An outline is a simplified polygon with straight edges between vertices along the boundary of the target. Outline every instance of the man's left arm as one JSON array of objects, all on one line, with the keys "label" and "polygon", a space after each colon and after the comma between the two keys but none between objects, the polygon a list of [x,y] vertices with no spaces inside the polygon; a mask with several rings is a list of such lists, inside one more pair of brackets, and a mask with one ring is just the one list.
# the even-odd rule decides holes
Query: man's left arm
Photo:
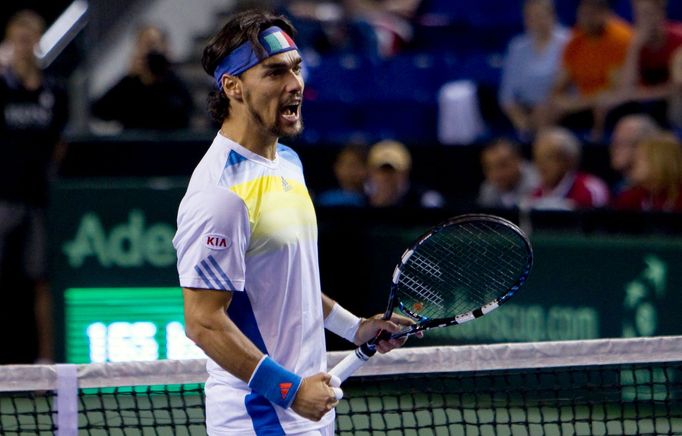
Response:
[{"label": "man's left arm", "polygon": [[[408,318],[397,314],[392,314],[391,319],[387,320],[383,319],[383,314],[378,314],[368,318],[361,318],[354,315],[344,308],[337,302],[333,300],[324,294],[322,294],[322,303],[325,328],[330,331],[342,337],[358,346],[374,338],[382,330],[391,333],[399,332],[405,326],[415,323]],[[377,350],[381,353],[385,353],[395,348],[402,346],[406,341],[407,337],[398,339],[380,340],[377,344]]]}]

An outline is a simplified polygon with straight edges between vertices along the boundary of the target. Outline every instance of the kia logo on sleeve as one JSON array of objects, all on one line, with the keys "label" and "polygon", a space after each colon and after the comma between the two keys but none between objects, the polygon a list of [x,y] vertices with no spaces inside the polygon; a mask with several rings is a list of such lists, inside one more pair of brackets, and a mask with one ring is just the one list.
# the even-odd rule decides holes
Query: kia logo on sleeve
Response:
[{"label": "kia logo on sleeve", "polygon": [[208,234],[203,236],[203,241],[205,246],[210,249],[217,250],[222,250],[227,248],[230,246],[230,242],[225,235],[217,234]]}]

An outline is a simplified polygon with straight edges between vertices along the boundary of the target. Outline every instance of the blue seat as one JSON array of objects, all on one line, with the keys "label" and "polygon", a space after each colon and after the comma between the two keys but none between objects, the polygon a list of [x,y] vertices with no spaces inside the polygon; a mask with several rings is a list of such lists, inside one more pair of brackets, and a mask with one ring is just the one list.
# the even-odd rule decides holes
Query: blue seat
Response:
[{"label": "blue seat", "polygon": [[409,102],[401,103],[377,102],[377,103],[364,105],[362,109],[363,117],[363,131],[373,140],[393,138],[403,141],[415,143],[428,143],[436,140],[437,124],[437,105],[434,101],[429,103]]},{"label": "blue seat", "polygon": [[309,77],[307,83],[308,91],[312,98],[323,101],[333,101],[348,102],[361,101],[368,98],[367,90],[375,87],[374,81],[375,77],[372,73],[374,62],[364,57],[355,55],[334,55],[321,57],[318,63],[309,67]]},{"label": "blue seat", "polygon": [[437,23],[440,25],[452,24],[463,20],[465,14],[465,10],[468,4],[459,1],[447,0],[422,0],[416,13],[418,20],[426,24],[433,24]]},{"label": "blue seat", "polygon": [[522,8],[522,2],[509,0],[476,0],[474,1],[466,2],[465,13],[465,22],[474,28],[487,28],[491,30],[497,29],[501,27],[509,27],[519,29],[523,27]]},{"label": "blue seat", "polygon": [[682,21],[682,3],[678,0],[668,0],[668,17],[673,20],[678,21]]},{"label": "blue seat", "polygon": [[473,81],[479,84],[494,87],[498,87],[501,79],[502,63],[502,58],[498,55],[493,55],[485,53],[473,55],[463,61],[462,70],[462,77]]}]

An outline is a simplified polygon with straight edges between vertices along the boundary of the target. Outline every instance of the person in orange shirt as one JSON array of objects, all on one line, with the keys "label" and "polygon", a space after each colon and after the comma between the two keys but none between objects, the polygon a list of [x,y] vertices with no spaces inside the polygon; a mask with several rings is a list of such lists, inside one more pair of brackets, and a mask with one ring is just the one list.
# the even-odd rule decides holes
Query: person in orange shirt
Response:
[{"label": "person in orange shirt", "polygon": [[578,129],[592,129],[593,139],[600,139],[603,133],[605,116],[598,110],[600,98],[612,92],[619,85],[619,75],[626,59],[633,33],[629,24],[615,16],[611,11],[607,0],[581,0],[578,6],[576,26],[562,56],[562,64],[549,102],[548,121],[557,121],[567,127]]}]

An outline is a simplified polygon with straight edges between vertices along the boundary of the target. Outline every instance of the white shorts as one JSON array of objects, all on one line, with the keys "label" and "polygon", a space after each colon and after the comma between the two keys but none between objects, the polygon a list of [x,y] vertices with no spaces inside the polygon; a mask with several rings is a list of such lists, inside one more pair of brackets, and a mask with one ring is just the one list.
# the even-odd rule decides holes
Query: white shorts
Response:
[{"label": "white shorts", "polygon": [[220,382],[213,377],[209,377],[205,386],[206,402],[206,425],[208,434],[212,436],[249,436],[259,434],[283,434],[301,436],[334,436],[334,413],[330,412],[322,418],[322,422],[312,422],[301,417],[290,409],[284,409],[273,405],[263,398],[254,398],[250,391],[236,388]]}]

